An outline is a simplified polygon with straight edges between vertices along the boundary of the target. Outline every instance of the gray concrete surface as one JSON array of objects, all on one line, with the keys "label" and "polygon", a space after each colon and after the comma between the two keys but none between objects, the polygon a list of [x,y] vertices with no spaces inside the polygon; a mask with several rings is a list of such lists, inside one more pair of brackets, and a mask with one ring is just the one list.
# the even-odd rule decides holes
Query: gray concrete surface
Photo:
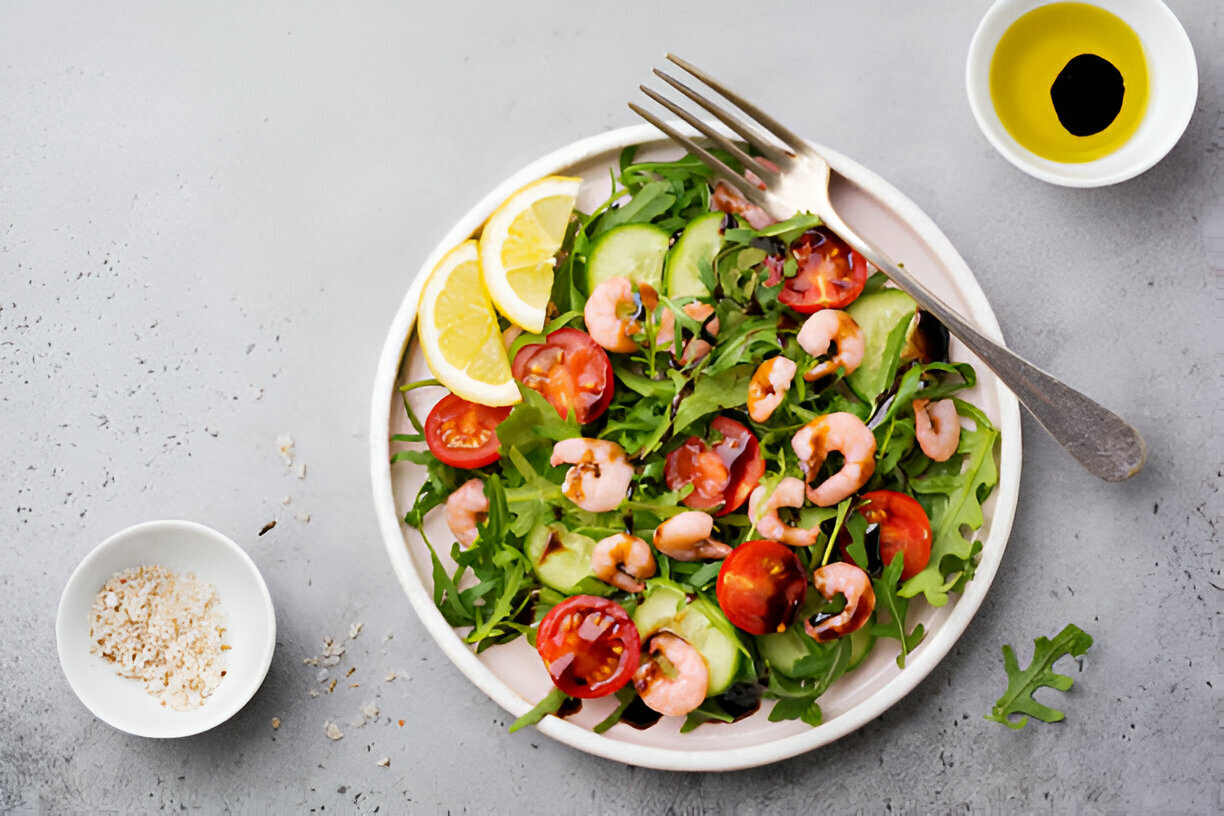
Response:
[{"label": "gray concrete surface", "polygon": [[[1025,177],[993,152],[974,125],[963,92],[963,57],[985,3],[920,3],[355,4],[5,3],[0,10],[0,610],[5,626],[0,713],[0,812],[72,812],[186,810],[249,812],[1064,813],[1219,812],[1224,806],[1220,551],[1224,335],[1224,84],[1220,5],[1212,0],[1172,1],[1194,43],[1201,71],[1198,110],[1179,146],[1147,175],[1105,190],[1065,190]],[[846,740],[771,767],[719,776],[640,771],[581,754],[534,733],[506,734],[507,716],[451,667],[417,622],[388,567],[371,508],[365,439],[370,382],[384,331],[416,265],[445,229],[493,184],[538,154],[582,136],[634,122],[624,104],[666,49],[683,53],[782,113],[800,130],[868,164],[925,208],[975,269],[1014,347],[1139,424],[1152,451],[1146,470],[1128,484],[1106,485],[1083,473],[1026,418],[1020,508],[1001,574],[956,650],[905,700]],[[193,518],[232,535],[262,568],[278,608],[279,644],[268,679],[234,720],[203,736],[164,743],[127,736],[95,720],[75,699],[58,667],[52,626],[59,593],[76,562],[103,537],[140,519]],[[1074,621],[1097,639],[1063,704],[1068,721],[1011,731],[981,718],[1003,689],[1000,644],[1015,643],[1026,663],[1033,639]],[[318,670],[301,662],[363,620],[339,668],[356,670],[334,693],[310,698]],[[284,467],[274,442],[292,433],[306,478]],[[345,725],[371,700],[381,716],[358,730]],[[345,726],[342,741],[325,738],[326,720]]]}]

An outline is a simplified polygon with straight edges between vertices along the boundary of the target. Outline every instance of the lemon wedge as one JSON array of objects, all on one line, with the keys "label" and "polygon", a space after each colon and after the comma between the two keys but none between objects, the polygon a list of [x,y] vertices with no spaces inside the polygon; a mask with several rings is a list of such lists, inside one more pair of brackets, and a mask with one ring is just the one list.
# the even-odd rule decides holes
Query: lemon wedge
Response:
[{"label": "lemon wedge", "polygon": [[549,176],[526,185],[512,195],[495,210],[483,228],[479,244],[481,268],[488,291],[498,310],[515,324],[531,332],[539,332],[543,327],[553,281],[555,256],[563,241],[581,181],[578,177]]},{"label": "lemon wedge", "polygon": [[418,339],[427,364],[438,380],[454,393],[470,401],[489,406],[509,405],[519,402],[521,397],[512,375],[509,361],[490,296],[482,280],[477,241],[467,240],[444,255],[429,275],[424,287],[418,312]]}]

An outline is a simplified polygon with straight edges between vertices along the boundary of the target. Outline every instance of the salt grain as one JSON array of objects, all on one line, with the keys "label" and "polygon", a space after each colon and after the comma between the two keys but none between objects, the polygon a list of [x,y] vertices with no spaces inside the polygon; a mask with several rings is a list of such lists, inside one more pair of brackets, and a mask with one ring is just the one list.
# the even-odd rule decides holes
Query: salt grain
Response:
[{"label": "salt grain", "polygon": [[162,566],[140,566],[115,575],[99,591],[90,610],[90,652],[113,664],[118,675],[142,681],[148,693],[178,711],[200,708],[214,692],[226,674],[222,653],[230,647],[222,642],[225,629],[221,624],[220,600],[214,587],[190,574],[177,574]]},{"label": "salt grain", "polygon": [[276,443],[278,452],[284,460],[287,466],[292,466],[294,459],[294,452],[295,444],[291,435],[287,434],[283,434],[277,437]]},{"label": "salt grain", "polygon": [[325,733],[328,738],[334,741],[342,739],[344,735],[340,728],[332,722],[327,722],[325,725]]}]

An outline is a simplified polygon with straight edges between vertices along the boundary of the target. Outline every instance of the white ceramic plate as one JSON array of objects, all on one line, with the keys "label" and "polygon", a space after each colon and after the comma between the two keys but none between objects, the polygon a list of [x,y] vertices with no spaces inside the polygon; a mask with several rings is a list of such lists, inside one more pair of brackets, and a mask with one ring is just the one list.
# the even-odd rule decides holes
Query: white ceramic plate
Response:
[{"label": "white ceramic plate", "polygon": [[[686,735],[678,733],[682,718],[667,718],[644,732],[619,724],[600,736],[590,729],[612,710],[613,700],[586,701],[580,712],[564,720],[547,716],[537,727],[545,734],[583,751],[635,765],[673,770],[730,770],[775,762],[831,742],[872,720],[914,688],[952,648],[983,600],[1001,560],[1013,518],[1020,476],[1020,424],[1017,400],[964,347],[953,341],[951,357],[976,364],[980,382],[967,398],[983,409],[1001,431],[999,483],[985,507],[983,559],[966,593],[936,610],[919,601],[911,606],[910,625],[921,620],[929,634],[900,671],[886,640],[880,643],[865,662],[820,698],[824,723],[815,729],[800,722],[769,723],[764,711],[734,724],[705,725]],[[611,187],[607,167],[615,166],[620,149],[631,144],[644,145],[637,158],[678,157],[681,153],[648,125],[609,132],[570,144],[532,163],[495,188],[451,229],[424,261],[389,330],[376,374],[371,419],[371,466],[377,515],[392,565],[414,609],[448,658],[476,685],[515,717],[522,715],[550,690],[551,683],[537,654],[523,639],[475,655],[443,618],[433,603],[430,555],[419,535],[401,522],[423,479],[424,469],[404,462],[389,467],[391,434],[410,432],[397,386],[431,376],[415,342],[409,343],[424,279],[445,251],[473,234],[501,201],[527,182],[549,174],[579,175],[586,179],[578,203],[585,212],[606,198]],[[988,302],[963,260],[933,222],[892,186],[862,166],[826,148],[817,146],[839,173],[832,199],[847,222],[909,268],[951,305],[970,317],[985,334],[1001,340],[999,327]],[[438,510],[427,520],[427,533],[441,552],[453,540]],[[440,388],[413,391],[413,408],[423,414],[440,396]]]},{"label": "white ceramic plate", "polygon": [[[209,527],[186,520],[149,521],[115,533],[90,552],[75,569],[62,594],[57,617],[57,646],[62,668],[74,692],[91,712],[113,727],[138,736],[162,738],[183,737],[203,732],[227,720],[248,702],[267,675],[275,645],[275,616],[270,594],[254,562],[230,539]],[[141,565],[159,565],[179,573],[191,573],[216,588],[226,633],[223,641],[232,647],[225,654],[227,675],[200,708],[177,712],[146,692],[142,682],[120,676],[100,657],[90,653],[90,608],[99,590],[115,574]]]}]

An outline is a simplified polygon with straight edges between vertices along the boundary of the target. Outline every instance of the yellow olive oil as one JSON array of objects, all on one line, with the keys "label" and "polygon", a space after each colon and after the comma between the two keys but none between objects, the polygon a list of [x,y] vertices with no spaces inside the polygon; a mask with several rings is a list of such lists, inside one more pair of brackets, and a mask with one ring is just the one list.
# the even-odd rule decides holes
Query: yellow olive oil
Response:
[{"label": "yellow olive oil", "polygon": [[1149,89],[1148,68],[1142,44],[1135,32],[1119,17],[1096,6],[1077,2],[1058,2],[1036,8],[1017,19],[1005,32],[996,47],[990,66],[990,92],[996,112],[1007,131],[1021,145],[1038,156],[1057,162],[1078,163],[1096,160],[1117,150],[1135,133],[1146,111]]}]

